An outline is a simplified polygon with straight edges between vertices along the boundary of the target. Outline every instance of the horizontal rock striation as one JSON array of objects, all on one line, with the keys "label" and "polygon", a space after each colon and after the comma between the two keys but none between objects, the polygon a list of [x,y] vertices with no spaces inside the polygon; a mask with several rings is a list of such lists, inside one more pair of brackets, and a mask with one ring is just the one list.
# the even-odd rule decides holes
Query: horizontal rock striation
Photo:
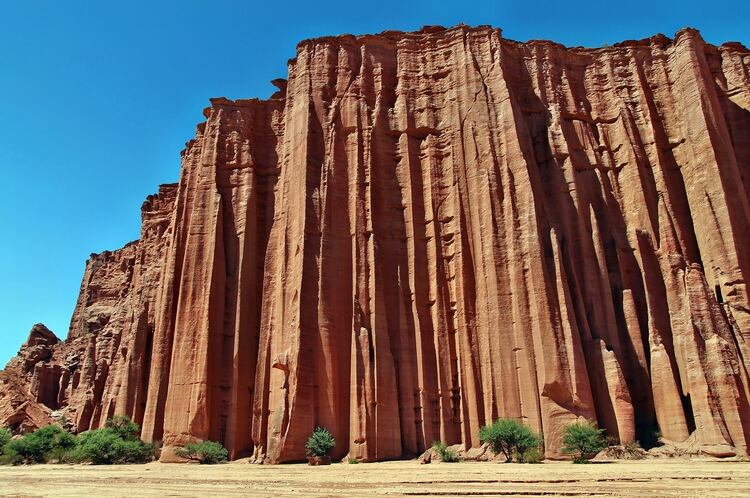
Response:
[{"label": "horizontal rock striation", "polygon": [[476,447],[479,427],[499,417],[516,417],[543,434],[547,456],[560,456],[563,426],[581,418],[594,419],[619,441],[647,440],[658,430],[665,439],[747,448],[750,432],[750,312],[746,279],[750,266],[750,52],[736,42],[712,47],[692,29],[599,49],[568,48],[547,41],[513,42],[491,27],[428,27],[418,32],[318,38],[300,43],[287,80],[273,81],[279,89],[269,100],[214,99],[183,154],[179,185],[166,185],[144,203],[142,238],[117,251],[89,259],[67,341],[36,344],[34,334],[3,374],[40,409],[63,411],[79,430],[100,426],[112,414],[128,414],[142,425],[144,439],[163,440],[167,449],[197,439],[218,440],[228,447],[233,458],[252,455],[255,461],[284,462],[303,459],[306,439],[316,425],[328,427],[338,442],[333,455],[367,461],[415,456],[436,440]]}]

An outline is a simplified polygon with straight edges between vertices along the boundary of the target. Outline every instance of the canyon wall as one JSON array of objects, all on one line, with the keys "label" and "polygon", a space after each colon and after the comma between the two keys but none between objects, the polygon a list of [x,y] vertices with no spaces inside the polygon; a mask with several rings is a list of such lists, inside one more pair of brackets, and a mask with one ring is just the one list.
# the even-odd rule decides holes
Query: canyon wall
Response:
[{"label": "canyon wall", "polygon": [[199,438],[221,441],[235,458],[252,455],[254,461],[283,462],[304,459],[305,441],[315,426],[326,426],[338,440],[333,455],[367,461],[415,456],[437,440],[477,447],[479,427],[499,417],[517,418],[543,434],[547,456],[560,456],[563,426],[582,418],[594,420],[621,442],[651,439],[658,429],[665,439],[746,448],[750,439],[750,310],[745,276],[750,270],[750,52],[736,42],[712,47],[692,29],[598,49],[569,48],[547,41],[513,42],[492,27],[425,28],[418,32],[318,38],[299,43],[287,80],[274,80],[278,90],[269,100],[214,99],[183,154],[179,184],[163,186],[144,203],[142,238],[117,251],[90,257],[67,340],[59,343],[41,324],[2,374],[0,402],[13,426],[62,412],[78,431],[99,426],[113,414],[128,414],[141,425],[145,440],[162,440],[168,449]]}]

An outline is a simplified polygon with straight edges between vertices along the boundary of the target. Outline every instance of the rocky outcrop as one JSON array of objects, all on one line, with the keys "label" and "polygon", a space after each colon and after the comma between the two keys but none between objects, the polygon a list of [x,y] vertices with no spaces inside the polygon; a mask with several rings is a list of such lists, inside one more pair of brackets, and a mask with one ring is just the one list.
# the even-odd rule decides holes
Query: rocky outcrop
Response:
[{"label": "rocky outcrop", "polygon": [[252,454],[255,461],[283,462],[303,459],[305,440],[317,424],[328,428],[339,443],[333,454],[367,461],[420,455],[435,440],[478,448],[478,428],[498,417],[516,417],[544,434],[546,456],[559,456],[564,425],[581,418],[594,419],[621,443],[651,437],[657,429],[669,440],[746,448],[750,434],[750,312],[745,276],[750,270],[750,178],[750,52],[739,44],[708,45],[694,29],[598,49],[568,48],[547,41],[513,42],[491,27],[428,27],[418,32],[320,38],[300,43],[286,79],[273,82],[279,89],[268,101],[214,99],[183,154],[180,184],[164,186],[144,203],[142,237],[124,248],[90,258],[67,340],[32,355],[31,341],[6,368],[43,407],[64,410],[80,430],[100,426],[109,415],[127,413],[143,426],[143,438],[164,440],[166,450],[194,439],[221,440],[235,458]]},{"label": "rocky outcrop", "polygon": [[22,392],[30,393],[36,402],[51,410],[64,409],[66,418],[79,430],[100,426],[115,413],[126,413],[141,419],[145,408],[145,390],[149,382],[148,377],[155,308],[163,264],[164,240],[170,224],[176,193],[176,185],[162,185],[157,195],[151,196],[143,203],[141,238],[116,251],[93,254],[87,262],[79,296],[73,315],[67,341],[59,342],[55,335],[40,324],[34,326],[26,343],[5,368],[4,374],[25,386]]},{"label": "rocky outcrop", "polygon": [[18,357],[14,358],[5,370],[0,372],[0,427],[7,427],[18,433],[26,433],[53,422],[52,411],[47,404],[51,401],[50,394],[54,395],[57,389],[54,379],[49,378],[48,373],[55,370],[54,365],[50,368],[49,363],[60,340],[42,324],[35,324],[30,332],[29,337],[19,352]]}]

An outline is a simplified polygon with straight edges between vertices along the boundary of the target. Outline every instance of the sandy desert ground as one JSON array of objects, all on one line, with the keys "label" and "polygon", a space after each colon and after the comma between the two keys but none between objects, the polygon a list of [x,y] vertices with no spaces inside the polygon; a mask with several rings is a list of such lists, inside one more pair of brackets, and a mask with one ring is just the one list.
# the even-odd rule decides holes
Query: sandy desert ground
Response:
[{"label": "sandy desert ground", "polygon": [[192,496],[210,497],[229,496],[493,496],[704,496],[750,497],[750,462],[647,460],[642,461],[577,465],[560,462],[531,465],[490,463],[420,464],[415,461],[408,461],[350,465],[341,463],[325,467],[311,467],[304,465],[259,466],[240,462],[211,466],[151,463],[144,465],[99,466],[71,465],[43,465],[0,468],[0,496],[42,496],[89,497]]}]

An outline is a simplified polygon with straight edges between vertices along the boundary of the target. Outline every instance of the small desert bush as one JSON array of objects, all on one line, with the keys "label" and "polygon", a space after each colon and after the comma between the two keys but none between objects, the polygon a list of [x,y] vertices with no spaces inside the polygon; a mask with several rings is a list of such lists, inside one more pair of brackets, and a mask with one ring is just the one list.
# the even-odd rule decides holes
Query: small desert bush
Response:
[{"label": "small desert bush", "polygon": [[155,449],[153,444],[146,443],[138,439],[123,439],[117,431],[112,428],[107,427],[100,429],[92,430],[81,433],[77,438],[76,447],[71,456],[71,460],[81,462],[90,462],[97,465],[133,463],[145,463],[153,460]]},{"label": "small desert bush", "polygon": [[12,436],[11,432],[8,429],[4,428],[0,428],[0,456],[1,454],[2,456],[5,445],[11,440]]},{"label": "small desert bush", "polygon": [[335,448],[335,440],[330,432],[326,428],[317,427],[313,432],[306,444],[307,453],[311,456],[316,456],[318,457],[327,456],[331,449]]},{"label": "small desert bush", "polygon": [[347,463],[350,464],[358,464],[360,463],[357,459],[352,457],[348,457],[347,459]]},{"label": "small desert bush", "polygon": [[134,422],[129,417],[122,415],[116,415],[106,421],[105,428],[110,429],[122,440],[129,441],[138,440],[140,433],[140,426]]},{"label": "small desert bush", "polygon": [[5,450],[6,445],[10,442],[12,437],[12,433],[8,429],[4,428],[0,428],[0,465],[5,465],[13,463],[14,458],[13,455],[6,454]]},{"label": "small desert bush", "polygon": [[440,441],[435,441],[432,446],[442,462],[448,463],[452,463],[457,462],[460,460],[458,456],[455,451],[448,447],[447,443]]},{"label": "small desert bush", "polygon": [[10,448],[3,448],[3,453],[0,457],[0,465],[16,465],[22,463],[22,459]]},{"label": "small desert bush", "polygon": [[586,463],[600,451],[606,447],[606,443],[603,429],[598,429],[591,421],[585,421],[566,425],[563,438],[563,452],[573,455],[575,463]]},{"label": "small desert bush", "polygon": [[532,464],[541,463],[544,459],[544,453],[539,446],[535,446],[527,449],[524,453],[516,453],[516,458],[518,462],[523,463],[528,463]]},{"label": "small desert bush", "polygon": [[56,425],[48,425],[21,437],[7,442],[3,449],[4,463],[14,464],[19,463],[43,463],[53,460],[58,460],[75,446],[75,437]]},{"label": "small desert bush", "polygon": [[506,458],[506,462],[512,462],[515,456],[520,463],[526,461],[525,456],[528,451],[534,448],[538,448],[542,441],[540,436],[519,421],[511,419],[498,419],[493,424],[482,427],[479,434],[480,440],[483,444],[489,444],[491,450],[497,454],[503,454]]},{"label": "small desert bush", "polygon": [[123,415],[119,415],[107,420],[104,428],[86,431],[78,435],[75,449],[70,457],[72,461],[87,462],[97,465],[134,463],[145,463],[153,460],[156,449],[154,444],[144,442],[139,439],[140,427],[128,417]]},{"label": "small desert bush", "polygon": [[72,455],[76,446],[76,439],[74,435],[64,430],[55,441],[52,448],[45,456],[45,462],[66,463],[73,463]]},{"label": "small desert bush", "polygon": [[4,428],[0,428],[0,465],[7,465],[16,463],[20,462],[18,456],[7,447],[12,438],[12,433],[8,429]]},{"label": "small desert bush", "polygon": [[182,458],[186,458],[190,460],[197,461],[202,464],[215,464],[227,461],[228,457],[228,452],[220,443],[212,441],[204,441],[195,443],[188,443],[185,447],[176,449],[176,454]]}]

